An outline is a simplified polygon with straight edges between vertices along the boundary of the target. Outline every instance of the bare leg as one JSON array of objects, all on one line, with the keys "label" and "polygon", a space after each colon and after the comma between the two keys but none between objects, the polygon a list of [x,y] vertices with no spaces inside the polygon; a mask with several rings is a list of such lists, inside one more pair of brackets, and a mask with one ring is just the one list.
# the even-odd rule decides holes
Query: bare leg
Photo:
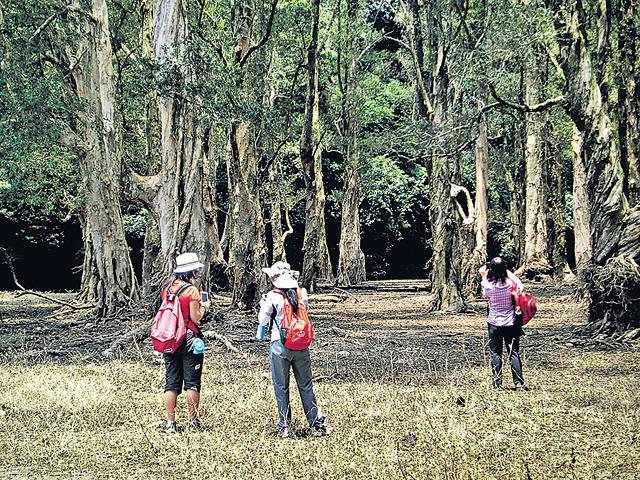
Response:
[{"label": "bare leg", "polygon": [[175,421],[175,413],[177,401],[177,391],[167,390],[164,394],[165,405],[167,414],[167,420],[171,421]]},{"label": "bare leg", "polygon": [[186,392],[187,396],[187,400],[189,413],[189,420],[193,420],[199,418],[199,412],[200,392],[196,390],[190,389]]}]

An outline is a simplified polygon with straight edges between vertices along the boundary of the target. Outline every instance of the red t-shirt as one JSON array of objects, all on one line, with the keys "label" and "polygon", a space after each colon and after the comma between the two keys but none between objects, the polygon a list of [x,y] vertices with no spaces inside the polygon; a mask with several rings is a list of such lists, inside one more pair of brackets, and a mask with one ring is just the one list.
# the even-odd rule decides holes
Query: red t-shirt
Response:
[{"label": "red t-shirt", "polygon": [[[186,320],[190,320],[190,304],[192,301],[196,301],[200,302],[201,298],[199,289],[192,285],[183,290],[179,297],[179,300],[183,315]],[[175,293],[185,282],[176,279],[171,286],[171,292]],[[188,322],[188,328],[197,334],[198,333],[197,328],[193,322]],[[168,290],[164,288],[161,294],[163,301],[165,298]]]}]

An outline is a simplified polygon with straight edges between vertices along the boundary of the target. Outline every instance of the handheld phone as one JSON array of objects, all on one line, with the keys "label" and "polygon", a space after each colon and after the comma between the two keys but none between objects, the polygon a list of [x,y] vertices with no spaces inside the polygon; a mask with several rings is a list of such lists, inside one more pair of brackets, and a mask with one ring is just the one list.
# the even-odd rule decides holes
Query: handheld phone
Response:
[{"label": "handheld phone", "polygon": [[201,298],[202,302],[207,302],[209,300],[208,295],[208,293],[206,291],[202,291],[201,294]]}]

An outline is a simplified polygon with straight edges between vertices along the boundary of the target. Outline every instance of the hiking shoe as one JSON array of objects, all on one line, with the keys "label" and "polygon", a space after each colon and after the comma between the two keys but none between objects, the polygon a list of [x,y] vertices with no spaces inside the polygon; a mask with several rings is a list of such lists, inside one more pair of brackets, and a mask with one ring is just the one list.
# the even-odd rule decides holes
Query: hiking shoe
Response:
[{"label": "hiking shoe", "polygon": [[293,436],[291,430],[287,427],[282,427],[277,429],[276,435],[280,438],[289,438]]},{"label": "hiking shoe", "polygon": [[168,434],[173,433],[177,433],[178,431],[177,425],[175,421],[171,421],[167,420],[162,427],[163,432]]},{"label": "hiking shoe", "polygon": [[311,427],[310,431],[310,435],[313,437],[320,437],[325,436],[329,434],[329,431],[328,426],[324,425],[320,426],[315,426]]},{"label": "hiking shoe", "polygon": [[195,418],[195,419],[190,420],[188,424],[187,425],[189,429],[199,431],[204,430],[204,427],[201,422],[199,418]]},{"label": "hiking shoe", "polygon": [[515,390],[519,392],[525,391],[529,391],[529,389],[526,385],[522,384],[523,385],[517,385],[515,386]]}]

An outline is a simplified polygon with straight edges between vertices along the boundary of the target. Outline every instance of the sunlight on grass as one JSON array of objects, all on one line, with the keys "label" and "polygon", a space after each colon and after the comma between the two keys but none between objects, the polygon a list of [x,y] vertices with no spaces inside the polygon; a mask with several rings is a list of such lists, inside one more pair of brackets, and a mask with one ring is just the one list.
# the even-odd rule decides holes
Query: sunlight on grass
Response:
[{"label": "sunlight on grass", "polygon": [[[488,389],[488,371],[484,368],[458,369],[445,373],[445,382],[436,386],[405,386],[380,382],[318,384],[316,388],[321,405],[330,418],[332,433],[328,437],[279,440],[272,434],[277,416],[270,381],[264,370],[251,367],[230,369],[222,357],[210,355],[207,359],[202,402],[202,418],[207,428],[204,432],[185,431],[176,435],[164,435],[155,426],[162,417],[163,366],[121,360],[94,365],[6,364],[0,371],[0,450],[0,475],[31,476],[75,474],[80,478],[182,478],[188,476],[203,478],[264,478],[272,476],[304,478],[436,478],[448,479],[525,478],[638,478],[640,423],[640,394],[633,371],[610,376],[609,368],[628,365],[628,356],[592,352],[565,357],[550,369],[531,368],[526,372],[534,390],[524,393]],[[305,426],[297,393],[292,395],[295,420],[299,426]],[[182,396],[179,402],[179,420],[184,422],[185,406]]]}]

